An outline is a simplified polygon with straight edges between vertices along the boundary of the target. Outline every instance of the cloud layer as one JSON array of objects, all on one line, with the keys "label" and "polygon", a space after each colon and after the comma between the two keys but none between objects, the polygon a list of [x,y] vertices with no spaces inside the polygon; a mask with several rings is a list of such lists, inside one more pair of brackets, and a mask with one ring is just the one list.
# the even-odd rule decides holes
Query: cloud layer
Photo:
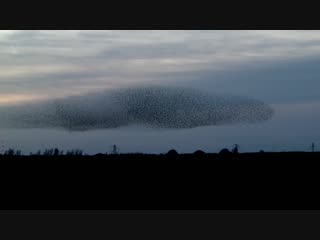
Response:
[{"label": "cloud layer", "polygon": [[[0,31],[0,103],[6,104],[31,99],[45,99],[92,92],[102,88],[106,89],[122,87],[135,83],[157,84],[162,83],[166,84],[182,79],[175,79],[176,75],[192,76],[192,81],[196,83],[198,79],[196,73],[207,74],[212,74],[211,83],[215,84],[220,81],[214,74],[231,70],[257,68],[277,62],[299,61],[320,55],[320,31]],[[235,84],[242,85],[241,79]]]}]

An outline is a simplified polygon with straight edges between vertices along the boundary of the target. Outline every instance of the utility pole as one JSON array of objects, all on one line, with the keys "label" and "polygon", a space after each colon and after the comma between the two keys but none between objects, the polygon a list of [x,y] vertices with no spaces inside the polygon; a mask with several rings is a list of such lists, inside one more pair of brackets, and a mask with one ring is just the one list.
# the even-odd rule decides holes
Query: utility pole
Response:
[{"label": "utility pole", "polygon": [[114,154],[118,154],[117,147],[114,143],[112,153]]},{"label": "utility pole", "polygon": [[315,144],[313,142],[311,146],[312,152],[314,152],[315,148]]},{"label": "utility pole", "polygon": [[238,146],[239,148],[238,144],[233,145],[235,146],[233,150],[231,151],[234,153],[238,153]]},{"label": "utility pole", "polygon": [[5,146],[4,141],[1,141],[1,154],[4,155],[5,153]]}]

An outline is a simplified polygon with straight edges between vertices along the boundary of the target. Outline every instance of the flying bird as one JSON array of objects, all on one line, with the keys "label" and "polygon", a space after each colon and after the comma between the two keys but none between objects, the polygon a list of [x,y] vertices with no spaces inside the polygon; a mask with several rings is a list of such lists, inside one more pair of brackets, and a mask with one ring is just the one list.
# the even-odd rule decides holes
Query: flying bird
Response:
[{"label": "flying bird", "polygon": [[63,128],[72,131],[82,131],[94,129],[99,129],[114,128],[136,124],[140,124],[148,127],[182,129],[213,125],[221,125],[245,122],[251,123],[269,120],[273,114],[273,110],[269,105],[257,100],[239,96],[216,94],[189,88],[154,86],[149,87],[135,87],[110,90],[78,96],[74,96],[58,99],[26,104],[18,106],[4,107],[0,108],[0,127],[27,128]]}]

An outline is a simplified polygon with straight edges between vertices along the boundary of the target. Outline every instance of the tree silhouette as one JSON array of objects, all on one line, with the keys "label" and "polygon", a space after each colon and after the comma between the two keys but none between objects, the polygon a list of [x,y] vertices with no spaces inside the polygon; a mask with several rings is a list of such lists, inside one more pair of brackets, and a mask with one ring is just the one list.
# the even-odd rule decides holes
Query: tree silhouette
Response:
[{"label": "tree silhouette", "polygon": [[54,154],[52,155],[57,156],[59,155],[59,149],[55,148],[54,150]]},{"label": "tree silhouette", "polygon": [[10,148],[5,152],[5,155],[9,156],[13,156],[14,154],[14,150]]}]

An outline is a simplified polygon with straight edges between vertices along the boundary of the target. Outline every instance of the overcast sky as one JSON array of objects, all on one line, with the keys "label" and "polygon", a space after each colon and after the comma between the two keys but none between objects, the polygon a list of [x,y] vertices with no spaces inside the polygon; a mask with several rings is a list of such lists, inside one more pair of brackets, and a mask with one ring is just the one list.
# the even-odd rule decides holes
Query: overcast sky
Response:
[{"label": "overcast sky", "polygon": [[231,147],[235,143],[240,144],[240,151],[257,151],[261,149],[278,151],[285,150],[308,150],[313,141],[320,147],[320,133],[318,125],[320,121],[320,31],[159,31],[12,31],[2,30],[0,34],[0,105],[9,105],[50,98],[55,98],[138,84],[143,85],[149,84],[183,86],[204,89],[208,91],[240,95],[257,99],[271,105],[276,110],[273,119],[264,123],[205,127],[183,130],[155,130],[132,126],[119,129],[80,132],[69,132],[51,129],[4,129],[0,127],[0,138],[6,145],[22,149],[24,152],[35,151],[39,148],[51,147],[69,148],[78,147],[89,153],[110,151],[111,145],[115,142],[123,152],[165,152],[174,147],[181,152],[192,152],[198,149],[215,152],[224,147]]}]

